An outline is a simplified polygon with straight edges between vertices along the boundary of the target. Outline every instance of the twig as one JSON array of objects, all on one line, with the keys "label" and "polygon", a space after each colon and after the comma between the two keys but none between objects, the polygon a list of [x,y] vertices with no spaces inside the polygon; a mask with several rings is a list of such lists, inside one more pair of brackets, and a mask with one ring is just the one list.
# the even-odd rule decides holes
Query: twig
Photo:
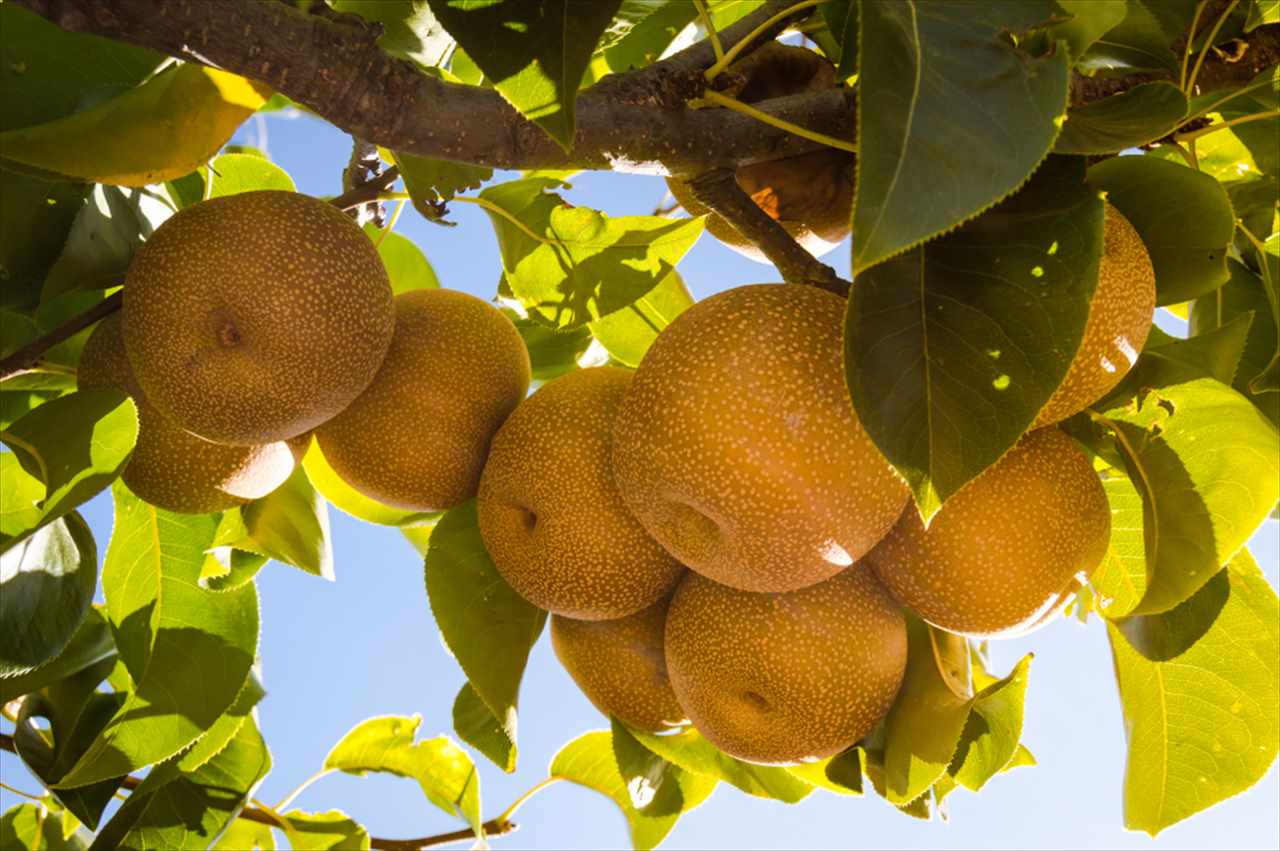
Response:
[{"label": "twig", "polygon": [[119,309],[123,301],[123,291],[119,290],[85,312],[73,317],[41,337],[21,347],[0,361],[0,382],[24,373],[39,360],[45,352]]},{"label": "twig", "polygon": [[698,201],[722,217],[744,237],[758,247],[777,268],[786,282],[818,286],[843,297],[848,295],[852,283],[838,277],[832,268],[822,263],[800,245],[781,224],[764,212],[738,184],[731,169],[717,169],[689,179],[689,186]]},{"label": "twig", "polygon": [[[370,838],[370,847],[379,851],[413,851],[474,838],[474,833],[468,828],[450,832],[410,839],[391,839],[374,837]],[[486,836],[499,836],[509,834],[517,830],[518,826],[509,820],[509,814],[503,815],[484,823],[482,827]],[[238,818],[278,828],[279,824],[278,818],[254,806],[247,806],[238,813]],[[17,754],[13,735],[0,733],[0,749]],[[136,790],[142,782],[141,778],[128,775],[121,779],[121,786],[131,791]]]},{"label": "twig", "polygon": [[[73,317],[46,334],[27,344],[0,360],[0,382],[29,371],[48,350],[118,310],[123,305],[123,290],[118,290],[83,313]],[[358,186],[329,201],[340,209],[348,210],[374,201],[399,178],[399,170],[393,166],[366,183]]]},{"label": "twig", "polygon": [[[366,185],[379,177],[382,170],[382,164],[376,144],[353,137],[353,146],[349,161],[342,174],[342,181],[344,193]],[[372,222],[381,229],[385,223],[385,210],[382,204],[374,200],[353,208],[357,223],[361,225]]]}]

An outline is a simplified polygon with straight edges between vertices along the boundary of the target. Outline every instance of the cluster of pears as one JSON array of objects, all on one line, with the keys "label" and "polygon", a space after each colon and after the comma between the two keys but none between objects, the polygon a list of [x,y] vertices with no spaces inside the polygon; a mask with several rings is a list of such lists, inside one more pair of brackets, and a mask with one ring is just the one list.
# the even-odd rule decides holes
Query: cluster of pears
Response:
[{"label": "cluster of pears", "polygon": [[448,289],[394,294],[371,240],[336,208],[292,192],[253,192],[205,202],[174,215],[139,251],[127,275],[123,314],[99,325],[86,347],[80,371],[82,386],[118,386],[138,402],[141,432],[125,480],[144,499],[177,511],[212,511],[261,496],[282,482],[311,438],[335,471],[356,490],[382,503],[413,510],[440,510],[476,497],[480,533],[498,571],[524,598],[552,613],[552,645],[565,668],[598,709],[639,730],[664,731],[691,723],[723,751],[747,761],[780,765],[835,755],[868,734],[888,712],[903,678],[907,654],[906,608],[940,629],[995,638],[1032,629],[1050,620],[1103,557],[1109,532],[1109,505],[1089,460],[1054,424],[1113,388],[1145,341],[1154,304],[1153,273],[1141,241],[1123,217],[1108,208],[1099,282],[1081,347],[1066,377],[1029,432],[1006,456],[962,489],[924,527],[903,483],[857,422],[845,384],[842,337],[843,299],[815,288],[784,284],[741,285],[695,304],[661,332],[636,371],[610,365],[568,373],[528,395],[531,362],[516,328],[498,309]]},{"label": "cluster of pears", "polygon": [[[834,249],[849,233],[855,181],[855,155],[827,146],[813,152],[741,166],[735,170],[735,180],[762,210],[783,226],[794,239],[815,256]],[[746,103],[820,91],[838,86],[833,65],[813,50],[772,41],[730,65],[728,78],[733,83],[722,92]],[[716,238],[744,256],[762,263],[769,262],[762,252],[727,221],[701,204],[687,182],[678,178],[667,179],[668,188],[678,203],[692,216],[708,215],[705,228]]]},{"label": "cluster of pears", "polygon": [[515,327],[500,311],[480,299],[449,290],[415,290],[395,295],[373,242],[350,218],[324,201],[288,191],[258,191],[212,199],[182,210],[162,224],[136,254],[126,275],[122,312],[98,324],[86,344],[78,371],[80,389],[114,387],[132,396],[139,412],[139,438],[122,478],[138,496],[164,509],[188,513],[220,511],[269,494],[289,477],[314,437],[330,466],[354,488],[383,503],[422,512],[447,508],[474,496],[491,435],[527,392],[530,378],[529,356]]},{"label": "cluster of pears", "polygon": [[817,288],[784,284],[742,285],[698,302],[661,332],[635,372],[609,366],[572,373],[545,384],[518,406],[493,439],[476,500],[481,534],[499,572],[522,596],[552,613],[552,645],[565,668],[596,708],[638,730],[661,732],[692,724],[716,746],[738,759],[765,764],[788,764],[833,756],[859,741],[879,724],[897,696],[907,661],[907,610],[944,631],[981,638],[1021,635],[1051,620],[1105,556],[1110,530],[1110,506],[1090,460],[1055,424],[1114,388],[1145,341],[1154,307],[1154,274],[1139,236],[1121,215],[1107,208],[1100,277],[1081,347],[1062,383],[1019,444],[945,503],[925,528],[904,484],[859,425],[845,386],[842,335],[844,300]]}]

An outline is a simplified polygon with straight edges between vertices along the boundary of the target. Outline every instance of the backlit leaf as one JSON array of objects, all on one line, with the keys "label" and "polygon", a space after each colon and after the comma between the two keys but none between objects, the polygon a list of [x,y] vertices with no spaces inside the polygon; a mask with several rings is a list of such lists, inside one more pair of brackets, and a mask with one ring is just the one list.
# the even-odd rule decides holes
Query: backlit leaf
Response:
[{"label": "backlit leaf", "polygon": [[95,665],[115,659],[116,651],[113,638],[108,624],[99,609],[95,607],[90,609],[69,642],[55,658],[28,673],[0,679],[0,704],[7,703],[19,696],[37,691]]},{"label": "backlit leaf", "polygon": [[511,739],[493,714],[480,698],[469,681],[463,685],[454,702],[452,712],[454,730],[463,741],[475,748],[506,773],[511,773],[516,769],[517,753],[515,742]]},{"label": "backlit leaf", "polygon": [[750,764],[731,757],[719,750],[691,727],[678,733],[659,735],[633,731],[635,738],[651,751],[669,762],[694,774],[725,781],[751,795],[794,803],[808,796],[812,790],[812,786],[789,773],[785,768]]},{"label": "backlit leaf", "polygon": [[638,366],[645,353],[661,331],[694,302],[693,297],[677,271],[673,270],[657,286],[628,306],[589,324],[590,333],[608,352],[612,358],[632,368]]},{"label": "backlit leaf", "polygon": [[283,814],[291,829],[287,831],[292,851],[363,851],[370,848],[370,837],[365,828],[340,811],[335,810],[319,813],[310,813],[300,810],[292,810]]}]

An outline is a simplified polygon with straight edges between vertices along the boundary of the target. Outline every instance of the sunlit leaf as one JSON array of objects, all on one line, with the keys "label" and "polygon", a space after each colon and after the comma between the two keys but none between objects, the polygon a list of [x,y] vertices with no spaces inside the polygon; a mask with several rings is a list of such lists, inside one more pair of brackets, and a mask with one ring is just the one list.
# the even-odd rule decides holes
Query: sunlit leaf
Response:
[{"label": "sunlit leaf", "polygon": [[658,285],[630,305],[589,324],[590,333],[608,352],[612,358],[630,367],[637,367],[645,353],[661,331],[694,302],[693,297],[677,271],[673,270]]},{"label": "sunlit leaf", "polygon": [[794,803],[808,796],[813,787],[780,767],[755,765],[738,760],[723,753],[691,727],[678,733],[659,735],[633,731],[633,735],[649,750],[671,763],[697,775],[702,775],[726,782],[754,796]]}]

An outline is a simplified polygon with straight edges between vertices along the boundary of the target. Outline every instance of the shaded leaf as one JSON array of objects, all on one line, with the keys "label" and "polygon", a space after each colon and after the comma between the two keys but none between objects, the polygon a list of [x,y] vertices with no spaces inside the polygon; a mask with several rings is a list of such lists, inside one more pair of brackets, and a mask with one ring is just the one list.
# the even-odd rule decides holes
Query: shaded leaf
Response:
[{"label": "shaded leaf", "polygon": [[479,531],[474,500],[448,510],[431,534],[424,566],[426,585],[432,613],[445,642],[478,695],[499,722],[509,741],[516,742],[516,711],[520,681],[531,650],[545,624],[547,614],[520,597],[500,576],[486,551]]},{"label": "shaded leaf", "polygon": [[126,188],[98,185],[93,187],[76,213],[60,252],[44,279],[41,299],[45,301],[74,290],[99,289],[121,283],[134,252],[173,211],[150,188]]},{"label": "shaded leaf", "polygon": [[384,716],[366,720],[347,733],[326,756],[323,767],[360,775],[370,772],[386,772],[418,781],[428,800],[445,812],[468,822],[478,838],[483,836],[480,808],[479,778],[470,757],[445,735],[415,743],[416,732],[421,720],[419,715],[410,717]]},{"label": "shaded leaf", "polygon": [[271,765],[270,754],[255,722],[251,718],[246,720],[225,748],[198,769],[190,772],[181,772],[170,762],[156,767],[130,796],[98,835],[91,847],[95,851],[116,848],[141,851],[148,849],[206,849],[242,810]]},{"label": "shaded leaf", "polygon": [[1143,381],[1145,370],[1138,371],[1139,395],[1127,403],[1111,407],[1098,416],[1113,436],[1130,476],[1144,501],[1144,534],[1148,583],[1143,599],[1132,611],[1143,615],[1168,611],[1192,595],[1230,560],[1267,516],[1280,494],[1280,440],[1273,425],[1235,390],[1213,379],[1186,375],[1185,368],[1174,365],[1173,377],[1150,376],[1156,380]]},{"label": "shaded leaf", "polygon": [[517,747],[494,715],[480,698],[469,681],[463,685],[454,702],[452,712],[454,730],[462,740],[476,749],[506,773],[514,772],[517,760]]},{"label": "shaded leaf", "polygon": [[[0,169],[0,307],[32,308],[36,303],[47,271],[60,252],[89,188],[80,184],[52,183]],[[19,344],[6,327],[3,348],[10,351]]]},{"label": "shaded leaf", "polygon": [[82,851],[88,846],[78,834],[68,838],[64,838],[57,820],[42,803],[26,802],[10,808],[0,818],[0,848],[31,851]]},{"label": "shaded leaf", "polygon": [[841,795],[860,796],[863,791],[863,753],[861,748],[854,747],[836,756],[813,763],[807,763],[787,768],[791,774],[812,785]]},{"label": "shaded leaf", "polygon": [[611,717],[611,736],[615,762],[627,792],[631,808],[649,816],[678,815],[684,808],[683,794],[679,784],[680,769],[648,749],[636,739],[624,725]]},{"label": "shaded leaf", "polygon": [[326,0],[337,11],[355,14],[382,26],[382,32],[378,39],[378,45],[387,52],[414,62],[425,68],[438,66],[447,58],[455,43],[436,19],[428,5],[420,0]]},{"label": "shaded leaf", "polygon": [[1245,265],[1234,260],[1228,260],[1229,279],[1225,284],[1193,302],[1189,319],[1189,330],[1192,335],[1201,335],[1230,324],[1243,315],[1253,314],[1238,368],[1232,385],[1261,410],[1276,424],[1280,426],[1280,394],[1273,393],[1253,395],[1249,392],[1249,383],[1266,369],[1280,350],[1270,304],[1262,279]]},{"label": "shaded leaf", "polygon": [[19,696],[37,691],[98,664],[109,663],[116,658],[115,644],[107,621],[99,609],[91,607],[68,643],[54,659],[27,673],[11,677],[0,678],[0,706]]},{"label": "shaded leaf", "polygon": [[81,516],[74,511],[49,524],[0,555],[0,678],[28,672],[58,655],[68,643],[86,616],[97,586],[97,550],[91,530]]},{"label": "shaded leaf", "polygon": [[[566,745],[554,756],[549,770],[550,775],[594,790],[609,797],[620,809],[628,822],[632,844],[635,849],[654,849],[671,831],[681,813],[648,815],[635,808],[614,756],[611,733],[605,731],[588,732]],[[672,778],[679,788],[684,812],[697,806],[714,791],[716,780],[674,767]]]},{"label": "shaded leaf", "polygon": [[1102,243],[1103,205],[1084,181],[1081,160],[1055,157],[1015,196],[957,231],[862,273],[848,303],[845,330],[845,373],[858,419],[884,455],[910,485],[922,517],[927,520],[948,497],[1002,456],[1021,436],[1060,383],[1083,336],[1097,277]]},{"label": "shaded leaf", "polygon": [[589,324],[590,333],[608,352],[612,358],[629,367],[636,367],[659,333],[681,313],[694,303],[694,299],[677,271],[673,270],[657,286],[628,306]]},{"label": "shaded leaf", "polygon": [[1066,40],[1072,58],[1079,58],[1100,38],[1123,21],[1128,11],[1127,0],[1108,0],[1102,3],[1095,0],[1057,0],[1059,6],[1070,15],[1070,19],[1049,27],[1046,34],[1051,38]]},{"label": "shaded leaf", "polygon": [[1024,705],[1029,667],[1032,657],[1028,655],[1022,658],[1008,676],[985,687],[971,702],[971,709],[948,773],[966,788],[977,792],[995,775],[1005,770],[1017,754],[1022,730]]},{"label": "shaded leaf", "polygon": [[1222,186],[1213,178],[1184,166],[1147,156],[1126,156],[1109,158],[1091,167],[1088,173],[1088,182],[1107,193],[1107,198],[1137,230],[1150,256],[1155,271],[1158,305],[1186,301],[1213,290],[1227,280],[1226,255],[1234,230],[1234,218],[1229,200]]},{"label": "shaded leaf", "polygon": [[657,735],[633,731],[635,738],[655,754],[689,772],[724,781],[754,796],[794,803],[808,796],[812,790],[812,785],[793,776],[786,768],[750,764],[731,757],[719,750],[691,727],[677,733],[666,735]]},{"label": "shaded leaf", "polygon": [[1116,95],[1069,109],[1062,131],[1054,145],[1055,154],[1099,154],[1119,152],[1163,137],[1178,127],[1187,112],[1187,98],[1174,84],[1158,81],[1138,85]]},{"label": "shaded leaf", "polygon": [[102,585],[120,656],[135,683],[128,700],[60,784],[69,788],[124,774],[176,754],[212,727],[237,698],[248,676],[258,641],[258,600],[253,584],[218,594],[201,590],[197,583],[205,551],[211,542],[217,520],[209,515],[181,515],[156,509],[119,486],[115,487],[115,526],[103,569]]},{"label": "shaded leaf", "polygon": [[394,159],[400,170],[415,209],[430,221],[438,221],[440,217],[436,205],[470,189],[477,189],[492,177],[493,171],[489,168],[423,157],[403,152],[393,152]]},{"label": "shaded leaf", "polygon": [[837,57],[830,57],[836,64],[836,75],[839,80],[846,80],[858,71],[857,52],[859,21],[858,5],[857,0],[827,0],[819,8],[829,30],[840,51]]},{"label": "shaded leaf", "polygon": [[702,218],[674,220],[653,216],[608,217],[598,211],[570,206],[556,193],[547,191],[559,183],[542,177],[507,182],[482,191],[480,198],[501,209],[498,213],[486,206],[497,235],[503,268],[512,293],[529,311],[559,328],[576,327],[628,306],[657,286],[672,270],[699,237],[704,227]]},{"label": "shaded leaf", "polygon": [[0,157],[65,178],[118,185],[141,186],[182,177],[213,156],[245,119],[256,110],[270,93],[263,85],[224,71],[195,64],[179,64],[157,73],[143,84],[97,106],[53,121],[0,133]]},{"label": "shaded leaf", "polygon": [[1280,611],[1275,594],[1245,549],[1193,596],[1169,612],[1108,625],[1128,744],[1124,795],[1125,827],[1154,835],[1173,824],[1253,785],[1266,774],[1280,747],[1280,699],[1274,686],[1280,674],[1275,648],[1280,640]]},{"label": "shaded leaf", "polygon": [[1162,357],[1226,384],[1231,384],[1235,378],[1254,317],[1252,313],[1238,314],[1230,321],[1220,326],[1186,338],[1171,337],[1153,325],[1142,355]]},{"label": "shaded leaf", "polygon": [[1054,18],[1055,5],[1039,0],[1014,4],[991,4],[967,2],[922,3],[917,0],[862,0],[858,113],[858,176],[853,218],[853,266],[855,275],[910,247],[955,227],[1017,189],[1049,152],[1058,133],[1058,121],[1066,109],[1069,56],[1055,47],[1043,56],[1030,56],[1014,46],[1007,33],[1023,33]]},{"label": "shaded leaf", "polygon": [[[0,437],[14,452],[24,471],[44,483],[45,493],[36,515],[24,502],[16,513],[5,513],[0,531],[0,552],[43,526],[66,514],[108,486],[119,474],[133,449],[137,434],[137,417],[134,403],[124,393],[109,389],[76,392],[45,403],[17,421]],[[20,484],[20,492],[28,497],[33,490],[29,483]],[[8,477],[19,479],[16,473],[10,472]]]},{"label": "shaded leaf", "polygon": [[1097,39],[1080,58],[1076,68],[1090,74],[1100,71],[1165,71],[1176,72],[1178,58],[1171,48],[1173,38],[1182,33],[1169,34],[1153,11],[1162,0],[1152,3],[1148,0],[1127,0],[1124,18]]},{"label": "shaded leaf", "polygon": [[503,97],[527,118],[536,123],[568,151],[574,135],[576,93],[598,42],[618,8],[621,0],[600,0],[590,3],[575,3],[568,0],[506,0],[496,3],[485,0],[429,0],[426,4]]}]

